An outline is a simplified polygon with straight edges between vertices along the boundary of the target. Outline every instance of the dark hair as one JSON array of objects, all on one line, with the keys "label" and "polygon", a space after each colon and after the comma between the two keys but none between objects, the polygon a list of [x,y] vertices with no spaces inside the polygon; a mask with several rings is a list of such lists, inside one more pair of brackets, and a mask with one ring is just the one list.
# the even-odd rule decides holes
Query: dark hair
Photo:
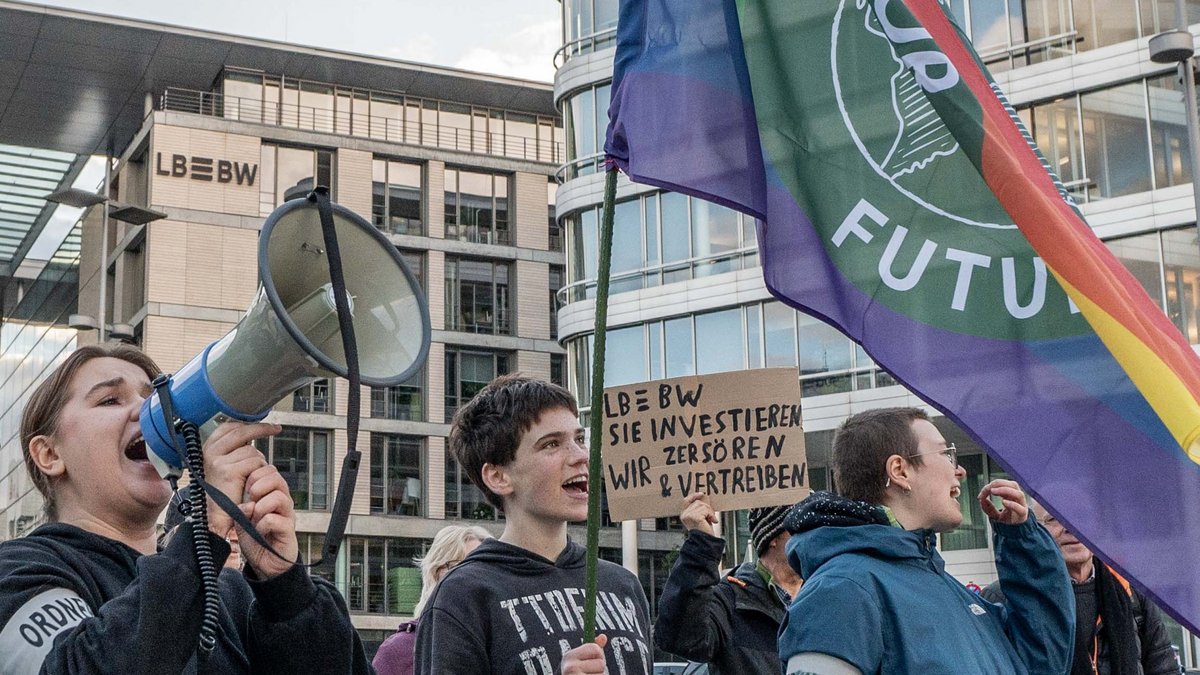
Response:
[{"label": "dark hair", "polygon": [[918,408],[902,407],[869,410],[849,417],[840,426],[833,437],[833,463],[834,479],[838,492],[845,497],[874,504],[882,504],[886,480],[886,459],[892,455],[901,455],[914,465],[922,465],[922,457],[917,454],[918,442],[911,425],[917,420],[929,420],[928,413]]},{"label": "dark hair", "polygon": [[30,448],[30,441],[37,436],[50,436],[56,432],[61,412],[71,395],[71,385],[73,378],[80,368],[93,359],[107,357],[123,360],[139,367],[152,379],[162,371],[154,361],[137,347],[122,343],[98,343],[81,347],[70,354],[33,392],[23,411],[20,429],[20,437],[24,463],[32,481],[44,499],[43,510],[48,520],[56,522],[58,515],[56,501],[51,477],[41,471],[33,460]]},{"label": "dark hair", "polygon": [[549,410],[565,409],[578,416],[578,409],[574,398],[564,387],[516,374],[502,375],[493,380],[458,410],[453,419],[448,440],[449,451],[492,506],[503,508],[502,499],[488,488],[482,478],[483,465],[488,464],[503,466],[513,461],[522,436]]}]

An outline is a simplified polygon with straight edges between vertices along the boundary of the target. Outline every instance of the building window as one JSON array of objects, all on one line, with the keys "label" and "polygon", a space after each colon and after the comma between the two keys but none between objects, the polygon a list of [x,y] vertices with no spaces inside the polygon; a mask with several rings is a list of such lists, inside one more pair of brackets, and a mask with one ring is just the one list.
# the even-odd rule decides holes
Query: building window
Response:
[{"label": "building window", "polygon": [[512,335],[512,325],[510,319],[510,263],[485,260],[456,258],[447,256],[445,263],[446,285],[446,320],[448,329],[475,333]]},{"label": "building window", "polygon": [[424,367],[400,384],[387,387],[371,387],[371,417],[400,420],[424,420],[424,390],[425,372]]},{"label": "building window", "polygon": [[448,422],[460,405],[468,401],[494,378],[510,371],[511,356],[505,353],[481,351],[470,351],[447,348],[445,357],[446,369],[445,385],[446,389],[445,402],[445,417]]},{"label": "building window", "polygon": [[445,482],[445,516],[449,519],[454,518],[493,521],[502,517],[496,508],[487,502],[483,492],[476,486],[454,458],[447,452]]},{"label": "building window", "polygon": [[562,266],[558,265],[549,265],[549,305],[550,337],[557,340],[558,334],[558,312],[562,305],[559,298],[559,292],[564,285],[564,280],[565,274]]},{"label": "building window", "polygon": [[1193,345],[1200,343],[1200,254],[1197,250],[1195,228],[1189,227],[1142,234],[1104,242],[1109,248],[1188,340]]},{"label": "building window", "polygon": [[375,226],[383,231],[398,234],[424,235],[422,195],[422,169],[420,164],[375,158],[373,162],[372,202],[372,219]]},{"label": "building window", "polygon": [[332,388],[330,379],[319,379],[293,392],[291,411],[296,412],[328,413],[332,412]]},{"label": "building window", "polygon": [[266,216],[284,202],[287,191],[293,188],[309,190],[316,186],[321,185],[332,188],[334,184],[333,165],[333,152],[329,150],[319,150],[272,145],[264,143],[261,147],[260,214]]},{"label": "building window", "polygon": [[422,438],[393,434],[371,433],[370,496],[370,511],[374,514],[418,516],[424,515],[422,493]]},{"label": "building window", "polygon": [[512,245],[509,212],[509,177],[505,175],[485,173],[449,168],[445,170],[445,212],[446,238],[486,244]]},{"label": "building window", "polygon": [[256,446],[279,471],[286,481],[297,510],[327,510],[329,506],[330,484],[330,431],[284,426],[280,434],[266,439],[260,439],[255,442]]},{"label": "building window", "polygon": [[421,587],[421,573],[414,560],[426,551],[429,544],[428,540],[408,538],[347,537],[344,544],[348,552],[347,599],[350,611],[360,613],[411,616],[420,595]]},{"label": "building window", "polygon": [[425,277],[425,257],[423,251],[399,250],[403,261],[413,275],[420,289],[424,291],[426,286]]},{"label": "building window", "polygon": [[548,224],[549,228],[548,239],[548,247],[550,251],[559,252],[563,251],[564,239],[562,223],[557,218],[556,200],[557,182],[552,179],[548,184]]},{"label": "building window", "polygon": [[[550,354],[550,382],[565,388],[567,387],[566,370],[566,357],[562,354]],[[581,395],[590,395],[590,392],[581,392]]]},{"label": "building window", "polygon": [[[758,266],[754,220],[730,209],[677,193],[663,192],[617,202],[614,207],[613,237],[610,293],[618,293]],[[600,207],[593,207],[563,217],[569,238],[568,275],[572,287],[567,300],[571,302],[594,297],[598,255],[598,232]]]},{"label": "building window", "polygon": [[[323,549],[325,537],[323,533],[302,533],[298,532],[297,536],[299,553],[303,561],[307,563],[314,563],[322,559],[324,554]],[[321,566],[308,568],[311,575],[325,579],[331,583],[335,583],[335,565],[322,565]]]}]

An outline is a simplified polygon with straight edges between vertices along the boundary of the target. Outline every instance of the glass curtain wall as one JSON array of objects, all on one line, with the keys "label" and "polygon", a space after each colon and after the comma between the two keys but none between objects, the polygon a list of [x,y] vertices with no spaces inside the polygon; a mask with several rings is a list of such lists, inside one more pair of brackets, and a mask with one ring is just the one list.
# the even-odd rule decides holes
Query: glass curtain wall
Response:
[{"label": "glass curtain wall", "polygon": [[1078,202],[1088,202],[1191,183],[1190,162],[1182,91],[1173,73],[1116,85],[1024,107],[1018,112],[1043,153]]},{"label": "glass curtain wall", "polygon": [[[1156,34],[1176,27],[1174,0],[1025,0],[1021,2],[1010,0],[950,0],[953,15],[971,39],[978,53],[993,72],[1045,61]],[[1185,0],[1189,25],[1200,22],[1200,0]]]},{"label": "glass curtain wall", "polygon": [[422,166],[416,163],[376,158],[373,162],[372,199],[372,220],[374,225],[382,231],[397,234],[424,235],[422,194]]},{"label": "glass curtain wall", "polygon": [[[677,193],[653,193],[616,203],[614,207],[614,226],[610,292],[617,293],[713,275],[758,266],[754,223],[752,219],[730,209]],[[601,207],[594,207],[565,216],[568,233],[568,275],[570,286],[565,301],[572,302],[594,296],[598,247],[598,226]]]}]

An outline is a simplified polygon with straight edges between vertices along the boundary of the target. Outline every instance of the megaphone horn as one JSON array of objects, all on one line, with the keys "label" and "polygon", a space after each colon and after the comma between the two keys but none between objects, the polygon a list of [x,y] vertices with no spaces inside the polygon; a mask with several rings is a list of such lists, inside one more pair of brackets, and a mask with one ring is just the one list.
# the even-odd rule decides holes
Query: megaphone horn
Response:
[{"label": "megaphone horn", "polygon": [[[200,427],[218,415],[241,421],[260,421],[281,398],[318,379],[348,374],[324,247],[318,206],[305,198],[285,202],[267,217],[260,232],[258,254],[260,289],[245,317],[225,336],[211,344],[173,375],[168,387],[175,416]],[[390,387],[406,380],[423,364],[430,343],[430,325],[427,305],[417,282],[393,245],[375,228],[347,208],[331,203],[335,232],[343,258],[354,263],[345,267],[345,286],[358,347],[362,384]],[[185,463],[172,442],[171,426],[156,390],[142,405],[140,424],[151,461],[163,477],[179,477]]]}]

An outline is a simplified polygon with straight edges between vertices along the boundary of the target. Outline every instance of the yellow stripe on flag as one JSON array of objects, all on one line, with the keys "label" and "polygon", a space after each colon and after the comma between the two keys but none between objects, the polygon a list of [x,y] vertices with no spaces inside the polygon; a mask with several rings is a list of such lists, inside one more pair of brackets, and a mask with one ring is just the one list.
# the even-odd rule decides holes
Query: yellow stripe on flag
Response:
[{"label": "yellow stripe on flag", "polygon": [[1192,461],[1200,465],[1200,406],[1174,371],[1152,350],[1123,325],[1059,276],[1054,274],[1063,288],[1083,313],[1087,320],[1139,391]]}]

